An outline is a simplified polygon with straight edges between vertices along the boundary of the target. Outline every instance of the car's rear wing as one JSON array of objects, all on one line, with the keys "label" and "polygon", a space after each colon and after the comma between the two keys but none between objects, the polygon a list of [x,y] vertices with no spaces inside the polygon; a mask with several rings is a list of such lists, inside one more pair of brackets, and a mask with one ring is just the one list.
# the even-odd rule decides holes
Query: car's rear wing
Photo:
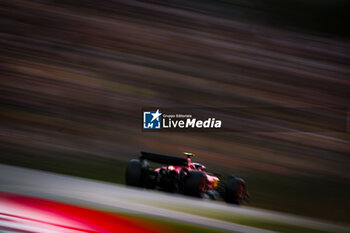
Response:
[{"label": "car's rear wing", "polygon": [[145,159],[146,159],[152,162],[154,162],[162,164],[180,166],[184,166],[188,164],[187,160],[184,158],[172,157],[172,156],[156,154],[154,153],[145,152],[141,152],[140,160]]}]

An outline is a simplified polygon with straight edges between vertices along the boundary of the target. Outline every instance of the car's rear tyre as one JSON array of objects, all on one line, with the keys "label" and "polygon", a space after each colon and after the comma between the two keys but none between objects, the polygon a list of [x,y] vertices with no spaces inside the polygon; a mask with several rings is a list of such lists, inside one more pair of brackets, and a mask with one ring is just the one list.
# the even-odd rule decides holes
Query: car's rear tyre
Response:
[{"label": "car's rear tyre", "polygon": [[148,163],[144,160],[133,159],[128,163],[126,171],[126,177],[125,175],[126,181],[126,185],[138,187],[144,187],[146,184],[147,172],[149,168]]},{"label": "car's rear tyre", "polygon": [[184,181],[184,193],[187,195],[199,197],[203,197],[203,196],[205,192],[206,183],[206,178],[204,173],[200,171],[189,171],[187,176]]},{"label": "car's rear tyre", "polygon": [[227,178],[227,181],[225,187],[225,198],[224,198],[227,203],[240,204],[242,203],[244,199],[246,194],[246,190],[245,181],[242,179],[238,177],[231,176]]}]

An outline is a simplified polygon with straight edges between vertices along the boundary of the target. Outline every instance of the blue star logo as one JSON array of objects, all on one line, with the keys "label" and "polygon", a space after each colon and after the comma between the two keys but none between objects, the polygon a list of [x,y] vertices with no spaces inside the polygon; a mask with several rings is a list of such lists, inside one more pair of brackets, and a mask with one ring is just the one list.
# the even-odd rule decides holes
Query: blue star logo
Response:
[{"label": "blue star logo", "polygon": [[160,129],[161,127],[161,118],[162,112],[161,114],[158,108],[157,111],[144,111],[143,114],[143,129]]}]

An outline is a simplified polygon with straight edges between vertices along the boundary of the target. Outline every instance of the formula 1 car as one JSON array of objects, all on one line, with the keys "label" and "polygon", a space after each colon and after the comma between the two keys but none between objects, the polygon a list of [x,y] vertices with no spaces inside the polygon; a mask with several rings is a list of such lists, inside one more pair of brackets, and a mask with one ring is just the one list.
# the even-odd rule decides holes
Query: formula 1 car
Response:
[{"label": "formula 1 car", "polygon": [[[241,178],[229,175],[224,183],[216,176],[207,172],[205,166],[199,163],[193,163],[190,158],[195,155],[192,153],[184,153],[185,158],[174,157],[145,152],[141,152],[141,156],[137,159],[134,159],[129,162],[126,171],[126,185],[145,188],[162,190],[170,192],[184,193],[182,194],[204,198],[217,199],[222,198],[228,203],[241,204],[244,202],[249,200],[249,194],[247,190],[245,181]],[[166,165],[162,167],[154,169],[150,168],[148,161]]]}]

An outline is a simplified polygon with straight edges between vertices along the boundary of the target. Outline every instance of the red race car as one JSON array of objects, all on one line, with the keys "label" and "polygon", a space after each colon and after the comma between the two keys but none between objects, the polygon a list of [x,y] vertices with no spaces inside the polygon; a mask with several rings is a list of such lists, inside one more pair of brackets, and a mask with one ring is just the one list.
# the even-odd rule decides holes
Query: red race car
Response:
[{"label": "red race car", "polygon": [[[163,190],[169,192],[175,192],[182,193],[186,195],[194,196],[204,198],[217,199],[222,198],[228,203],[240,204],[249,200],[249,194],[247,190],[245,181],[241,178],[230,175],[226,178],[226,182],[221,182],[219,178],[216,176],[207,172],[205,166],[201,164],[192,162],[191,159],[194,155],[193,153],[184,153],[186,158],[180,158],[145,152],[141,152],[141,156],[137,159],[134,159],[129,162],[126,171],[126,184],[130,186],[140,187]],[[150,168],[148,161],[166,165],[155,169]]]}]

